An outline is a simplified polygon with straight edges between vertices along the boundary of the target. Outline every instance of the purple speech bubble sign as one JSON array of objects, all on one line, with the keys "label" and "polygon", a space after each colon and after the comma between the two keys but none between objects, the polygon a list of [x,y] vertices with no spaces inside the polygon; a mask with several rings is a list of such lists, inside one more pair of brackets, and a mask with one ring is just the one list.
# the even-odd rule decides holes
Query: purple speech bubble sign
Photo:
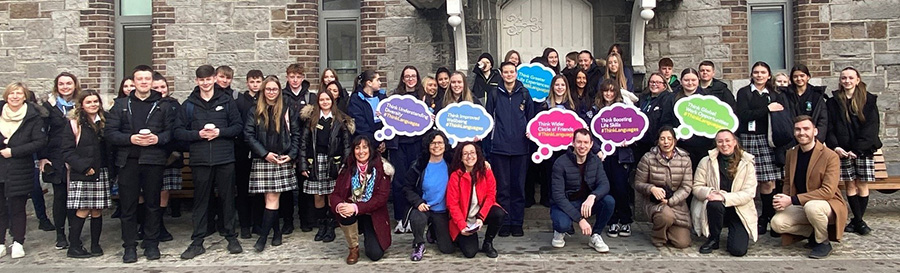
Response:
[{"label": "purple speech bubble sign", "polygon": [[602,142],[601,151],[606,155],[610,155],[614,153],[617,146],[628,145],[642,138],[648,128],[648,119],[644,113],[638,108],[632,105],[623,103],[616,103],[600,110],[598,114],[594,116],[591,122],[591,129],[595,136]]},{"label": "purple speech bubble sign", "polygon": [[422,101],[411,95],[401,95],[399,96],[391,96],[383,100],[378,104],[377,109],[384,124],[383,128],[375,132],[375,136],[376,140],[381,141],[392,139],[397,135],[408,136],[418,136],[423,134],[432,128],[434,120],[428,106]]}]

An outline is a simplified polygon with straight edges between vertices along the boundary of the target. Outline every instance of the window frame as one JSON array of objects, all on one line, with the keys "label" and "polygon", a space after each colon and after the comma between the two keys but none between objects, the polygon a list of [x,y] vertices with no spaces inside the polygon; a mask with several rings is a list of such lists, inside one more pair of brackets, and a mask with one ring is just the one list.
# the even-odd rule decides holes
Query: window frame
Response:
[{"label": "window frame", "polygon": [[754,57],[752,47],[752,14],[754,9],[762,9],[781,8],[783,16],[783,45],[785,68],[773,67],[772,72],[789,70],[793,66],[794,60],[793,51],[794,47],[793,18],[793,6],[792,1],[786,0],[747,0],[747,27],[748,41],[747,39],[749,66],[759,60]]},{"label": "window frame", "polygon": [[120,4],[126,0],[118,0],[114,2],[115,26],[114,34],[115,36],[114,51],[115,89],[119,88],[118,84],[125,78],[125,69],[127,68],[122,67],[124,64],[124,37],[125,29],[131,27],[140,27],[145,26],[151,29],[151,36],[152,34],[152,15],[121,15],[122,8]]},{"label": "window frame", "polygon": [[[360,9],[334,10],[324,10],[324,0],[318,2],[319,4],[318,12],[319,12],[318,20],[319,50],[319,72],[323,71],[327,68],[331,68],[328,65],[328,43],[327,39],[328,35],[327,21],[355,21],[357,38],[357,47],[356,57],[357,65],[356,69],[358,74],[362,69],[362,52],[361,45],[362,43]],[[347,88],[346,83],[343,83],[345,91]]]}]

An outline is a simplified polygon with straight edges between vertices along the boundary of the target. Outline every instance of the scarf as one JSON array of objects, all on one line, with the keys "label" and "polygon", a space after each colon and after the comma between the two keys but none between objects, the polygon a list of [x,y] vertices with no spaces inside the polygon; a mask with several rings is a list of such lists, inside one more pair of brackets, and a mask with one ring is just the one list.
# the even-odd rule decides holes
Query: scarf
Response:
[{"label": "scarf", "polygon": [[27,112],[28,106],[27,104],[23,104],[18,111],[12,111],[8,103],[3,106],[2,110],[2,114],[0,114],[0,131],[5,139],[11,138],[18,128],[22,122]]},{"label": "scarf", "polygon": [[60,96],[56,96],[56,105],[59,110],[65,115],[69,113],[74,107],[74,101],[72,102],[68,102]]},{"label": "scarf", "polygon": [[374,187],[374,181],[377,173],[373,170],[373,174],[366,174],[367,164],[361,164],[357,163],[356,175],[353,175],[351,179],[352,192],[351,201],[355,203],[363,202],[367,202],[371,199]]}]

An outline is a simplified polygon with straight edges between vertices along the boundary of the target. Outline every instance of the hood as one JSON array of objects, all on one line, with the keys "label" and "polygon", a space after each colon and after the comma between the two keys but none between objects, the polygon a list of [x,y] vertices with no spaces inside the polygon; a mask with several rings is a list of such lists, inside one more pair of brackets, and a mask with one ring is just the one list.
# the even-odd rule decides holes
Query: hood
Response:
[{"label": "hood", "polygon": [[490,63],[491,63],[491,67],[494,68],[496,67],[493,56],[489,53],[485,53],[487,52],[483,53],[476,59],[476,62],[482,59],[483,58],[487,58]]},{"label": "hood", "polygon": [[306,96],[309,92],[310,83],[306,80],[305,80],[301,82],[301,91],[296,95],[294,95],[289,84],[285,84],[287,85],[282,89],[282,93],[286,96],[288,96],[294,99],[304,96]]},{"label": "hood", "polygon": [[[225,93],[227,92],[220,89],[214,88],[213,95],[209,102],[214,103],[210,105],[218,105],[232,99],[231,95]],[[202,99],[200,94],[201,92],[199,88],[195,86],[194,90],[192,92],[186,100],[194,103],[198,107],[205,107],[208,103]]]},{"label": "hood", "polygon": [[[299,115],[302,121],[303,120],[308,120],[312,117],[314,109],[314,105],[308,104],[301,109]],[[353,119],[349,118],[346,118],[342,120],[351,135],[355,133],[355,123]]]},{"label": "hood", "polygon": [[[152,90],[151,89],[149,97],[146,99],[142,101],[149,102],[154,102],[158,101],[162,99],[162,94],[156,91]],[[141,100],[136,97],[136,91],[132,91],[128,96],[130,99],[139,100]]]}]

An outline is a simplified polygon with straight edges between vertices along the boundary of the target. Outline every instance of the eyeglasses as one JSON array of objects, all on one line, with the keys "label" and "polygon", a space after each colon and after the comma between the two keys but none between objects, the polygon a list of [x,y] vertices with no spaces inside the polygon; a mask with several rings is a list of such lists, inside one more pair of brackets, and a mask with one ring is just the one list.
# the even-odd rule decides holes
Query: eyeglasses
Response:
[{"label": "eyeglasses", "polygon": [[474,152],[466,152],[461,155],[464,157],[477,157],[477,154]]},{"label": "eyeglasses", "polygon": [[432,146],[443,146],[446,144],[443,142],[433,142],[429,144]]},{"label": "eyeglasses", "polygon": [[665,83],[661,81],[650,81],[649,84],[652,85],[662,85]]},{"label": "eyeglasses", "polygon": [[263,90],[268,91],[276,92],[274,91],[280,91],[280,89],[276,88],[266,88]]}]

